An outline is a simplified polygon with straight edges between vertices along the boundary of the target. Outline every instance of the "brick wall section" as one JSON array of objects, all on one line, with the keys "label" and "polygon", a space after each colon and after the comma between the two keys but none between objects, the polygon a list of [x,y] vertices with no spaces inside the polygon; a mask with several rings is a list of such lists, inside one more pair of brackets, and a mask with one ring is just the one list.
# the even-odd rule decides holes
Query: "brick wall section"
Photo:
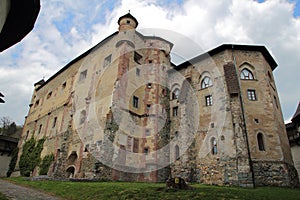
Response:
[{"label": "brick wall section", "polygon": [[223,68],[224,68],[225,79],[226,81],[227,87],[229,94],[238,94],[240,91],[238,79],[236,68],[233,63],[227,63],[229,64],[225,64]]}]

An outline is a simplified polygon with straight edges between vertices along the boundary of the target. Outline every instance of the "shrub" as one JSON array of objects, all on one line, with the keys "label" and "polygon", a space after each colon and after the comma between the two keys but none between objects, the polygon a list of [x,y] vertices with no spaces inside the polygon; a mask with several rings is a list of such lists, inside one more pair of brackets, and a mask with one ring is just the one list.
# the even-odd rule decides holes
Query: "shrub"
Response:
[{"label": "shrub", "polygon": [[33,137],[30,140],[26,141],[23,147],[22,155],[21,155],[19,163],[20,171],[21,175],[24,176],[29,177],[31,172],[33,171],[36,166],[38,166],[41,160],[40,157],[40,155],[43,149],[43,144],[45,140],[44,138],[39,140],[37,143]]},{"label": "shrub", "polygon": [[11,160],[9,166],[9,168],[7,172],[7,177],[11,177],[10,176],[14,170],[15,168],[18,156],[19,149],[17,146],[13,151],[11,155]]},{"label": "shrub", "polygon": [[40,165],[40,170],[39,174],[42,175],[47,175],[47,174],[49,170],[49,168],[51,164],[54,160],[54,155],[52,154],[48,155],[46,155],[43,159]]}]

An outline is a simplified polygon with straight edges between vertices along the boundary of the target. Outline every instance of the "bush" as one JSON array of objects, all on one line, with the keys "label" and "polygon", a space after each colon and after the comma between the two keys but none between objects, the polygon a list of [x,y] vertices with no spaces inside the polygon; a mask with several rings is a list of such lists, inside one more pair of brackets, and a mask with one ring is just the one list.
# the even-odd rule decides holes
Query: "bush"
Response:
[{"label": "bush", "polygon": [[9,166],[9,170],[7,172],[7,177],[11,177],[10,176],[14,170],[15,168],[18,156],[19,149],[18,147],[14,149],[11,155],[11,160]]},{"label": "bush", "polygon": [[19,162],[20,172],[22,176],[24,176],[29,177],[31,172],[33,172],[34,168],[39,165],[39,164],[41,160],[40,155],[43,149],[43,144],[45,140],[44,138],[39,140],[37,143],[33,137],[30,140],[26,141],[23,147],[23,151]]},{"label": "bush", "polygon": [[49,168],[51,164],[54,160],[54,155],[52,154],[48,155],[46,155],[43,159],[40,165],[40,170],[39,174],[42,175],[47,175],[47,174],[49,170]]}]

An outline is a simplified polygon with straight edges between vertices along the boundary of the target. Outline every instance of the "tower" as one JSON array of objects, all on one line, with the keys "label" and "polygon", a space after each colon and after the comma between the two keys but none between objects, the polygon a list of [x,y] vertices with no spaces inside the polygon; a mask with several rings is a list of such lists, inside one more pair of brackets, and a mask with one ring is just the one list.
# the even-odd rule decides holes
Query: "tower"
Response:
[{"label": "tower", "polygon": [[125,15],[120,17],[118,21],[119,27],[119,31],[123,31],[135,29],[138,25],[138,22],[135,17],[134,17],[129,13],[128,13]]}]

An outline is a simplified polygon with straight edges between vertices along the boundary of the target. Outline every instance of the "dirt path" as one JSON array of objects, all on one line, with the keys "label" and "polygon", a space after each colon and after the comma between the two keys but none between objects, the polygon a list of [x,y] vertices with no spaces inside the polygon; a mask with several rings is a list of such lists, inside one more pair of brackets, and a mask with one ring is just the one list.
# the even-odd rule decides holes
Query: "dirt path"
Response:
[{"label": "dirt path", "polygon": [[7,181],[0,179],[0,192],[3,194],[8,198],[12,200],[62,200],[62,199],[49,195],[33,189],[17,185],[11,183]]}]

